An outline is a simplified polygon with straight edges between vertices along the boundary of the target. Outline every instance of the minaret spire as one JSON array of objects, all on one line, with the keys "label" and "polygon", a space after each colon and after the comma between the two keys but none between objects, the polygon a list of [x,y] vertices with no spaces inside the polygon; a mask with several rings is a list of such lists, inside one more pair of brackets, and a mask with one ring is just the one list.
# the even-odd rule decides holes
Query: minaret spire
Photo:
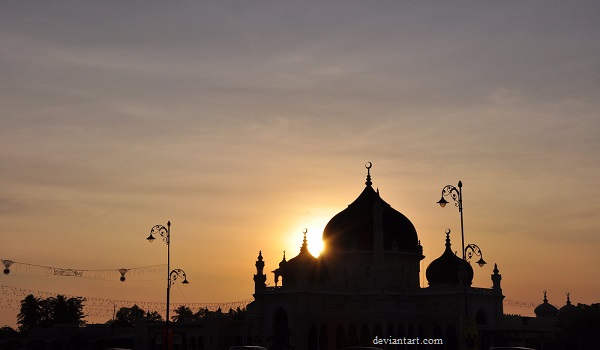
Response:
[{"label": "minaret spire", "polygon": [[[494,265],[493,273],[491,277],[493,283],[493,287],[492,288],[500,293],[501,293],[501,283],[502,277],[500,273],[499,275],[499,270],[497,266],[497,264]],[[544,291],[544,298],[546,301],[546,291]]]},{"label": "minaret spire", "polygon": [[365,184],[368,186],[370,186],[372,185],[370,173],[370,170],[372,166],[372,164],[371,162],[367,162],[366,164],[365,162],[365,167],[368,171]]},{"label": "minaret spire", "polygon": [[302,245],[300,249],[300,253],[303,253],[308,252],[307,239],[307,230],[306,227],[303,231],[303,236],[304,234],[303,241]]},{"label": "minaret spire", "polygon": [[262,251],[259,251],[259,256],[258,254],[257,260],[255,264],[257,273],[254,275],[255,289],[255,294],[258,294],[263,292],[266,288],[266,276],[263,271],[264,271],[264,268],[265,264],[263,260],[262,253]]}]

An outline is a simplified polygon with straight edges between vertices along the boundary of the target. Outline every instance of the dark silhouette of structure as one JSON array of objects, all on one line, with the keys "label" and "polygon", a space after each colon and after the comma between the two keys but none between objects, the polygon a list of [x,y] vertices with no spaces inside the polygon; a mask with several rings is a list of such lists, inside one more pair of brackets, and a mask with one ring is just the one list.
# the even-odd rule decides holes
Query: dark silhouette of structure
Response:
[{"label": "dark silhouette of structure", "polygon": [[298,349],[336,349],[357,345],[373,345],[373,338],[420,338],[443,339],[445,345],[422,345],[418,348],[454,349],[465,348],[477,344],[487,345],[497,343],[493,329],[500,325],[503,315],[501,276],[496,266],[492,275],[493,288],[477,288],[472,286],[473,270],[467,261],[456,256],[451,249],[450,231],[446,237],[446,251],[427,267],[426,274],[429,286],[420,288],[420,262],[424,257],[416,229],[408,218],[388,204],[373,187],[370,172],[371,164],[367,163],[367,176],[364,189],[350,205],[332,218],[324,229],[323,238],[327,249],[317,258],[309,253],[305,234],[298,255],[288,260],[284,257],[273,272],[275,286],[266,286],[265,261],[260,251],[256,263],[254,300],[248,307],[248,333],[253,343],[277,349],[293,346]]}]

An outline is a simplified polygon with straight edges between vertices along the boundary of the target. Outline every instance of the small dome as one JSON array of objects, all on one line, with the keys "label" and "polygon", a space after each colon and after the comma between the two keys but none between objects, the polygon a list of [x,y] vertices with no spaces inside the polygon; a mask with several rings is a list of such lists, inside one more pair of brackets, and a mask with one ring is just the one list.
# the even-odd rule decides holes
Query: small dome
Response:
[{"label": "small dome", "polygon": [[567,293],[567,300],[565,305],[558,310],[559,317],[560,316],[568,316],[573,314],[579,311],[579,309],[571,303],[570,298],[570,293]]},{"label": "small dome", "polygon": [[464,274],[463,279],[465,285],[471,286],[474,273],[470,264],[466,261],[458,257],[452,252],[451,248],[450,237],[449,239],[450,230],[446,230],[446,248],[443,254],[438,258],[430,263],[426,270],[426,277],[430,286],[440,284],[459,284],[459,274]]},{"label": "small dome", "polygon": [[304,234],[303,244],[301,245],[300,252],[297,256],[288,260],[285,259],[285,251],[283,260],[279,263],[279,268],[274,271],[275,275],[283,277],[282,286],[285,287],[294,287],[305,286],[308,284],[319,283],[326,279],[327,275],[327,269],[321,265],[318,259],[311,254],[308,250],[306,235],[306,230]]},{"label": "small dome", "polygon": [[548,301],[546,295],[546,291],[544,291],[544,298],[543,303],[539,305],[534,309],[534,313],[536,314],[536,317],[557,317],[559,312],[558,308],[548,303]]},{"label": "small dome", "polygon": [[418,240],[416,229],[408,218],[380,198],[379,193],[371,187],[370,171],[367,176],[366,186],[358,198],[345,209],[333,217],[326,226],[323,233],[323,241],[325,242],[327,251],[349,251],[353,250],[364,251],[374,251],[374,235],[375,229],[374,210],[381,210],[384,245],[384,250],[417,253],[421,254],[422,250]]}]

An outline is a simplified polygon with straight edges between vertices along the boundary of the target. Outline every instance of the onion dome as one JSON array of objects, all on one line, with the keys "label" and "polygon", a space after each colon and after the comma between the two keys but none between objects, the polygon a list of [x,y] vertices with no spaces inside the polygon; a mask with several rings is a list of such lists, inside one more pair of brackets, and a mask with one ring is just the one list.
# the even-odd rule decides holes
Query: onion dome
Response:
[{"label": "onion dome", "polygon": [[567,298],[566,305],[565,305],[558,310],[559,316],[563,317],[564,316],[568,316],[573,314],[579,311],[579,309],[571,303],[570,298],[570,293],[566,293]]},{"label": "onion dome", "polygon": [[547,292],[545,291],[543,292],[544,296],[543,303],[539,305],[534,309],[534,313],[536,314],[536,317],[557,317],[559,312],[558,308],[557,308],[549,303],[546,296]]},{"label": "onion dome", "polygon": [[366,186],[360,195],[345,209],[333,217],[326,226],[323,233],[323,238],[328,252],[363,251],[374,251],[375,221],[375,210],[381,210],[381,214],[383,237],[383,250],[388,251],[396,251],[422,254],[422,248],[419,244],[416,229],[408,218],[398,211],[394,209],[379,196],[379,191],[373,190],[370,173],[371,164],[369,161],[366,166],[368,170]]},{"label": "onion dome", "polygon": [[442,284],[458,284],[461,279],[465,285],[469,286],[471,285],[474,273],[470,264],[466,261],[456,256],[451,249],[450,236],[450,230],[446,229],[446,248],[444,252],[441,256],[430,263],[426,270],[426,277],[430,286]]}]

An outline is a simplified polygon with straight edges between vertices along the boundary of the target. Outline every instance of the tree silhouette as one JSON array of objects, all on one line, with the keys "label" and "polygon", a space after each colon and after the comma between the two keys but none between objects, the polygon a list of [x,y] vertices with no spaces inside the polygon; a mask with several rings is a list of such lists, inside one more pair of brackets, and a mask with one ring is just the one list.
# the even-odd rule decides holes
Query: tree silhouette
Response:
[{"label": "tree silhouette", "polygon": [[174,310],[173,311],[175,315],[172,316],[172,320],[175,322],[182,322],[186,320],[190,320],[194,318],[194,313],[189,307],[181,305],[183,306],[180,306]]},{"label": "tree silhouette", "polygon": [[146,317],[148,321],[163,321],[163,319],[161,315],[156,311],[151,311],[153,312],[148,311],[150,312],[147,312]]},{"label": "tree silhouette", "polygon": [[80,325],[85,324],[84,318],[85,316],[83,312],[83,303],[86,299],[78,298],[71,298],[67,299],[64,295],[58,295],[54,298],[49,298],[49,308],[50,319],[52,324],[75,324]]},{"label": "tree silhouette", "polygon": [[206,318],[210,313],[211,312],[207,309],[209,308],[203,308],[201,307],[195,314],[194,312],[193,319],[196,320],[200,320]]},{"label": "tree silhouette", "polygon": [[130,308],[126,307],[122,307],[117,311],[115,320],[113,323],[114,326],[121,327],[130,327],[134,325],[136,320],[145,316],[146,312],[135,304]]},{"label": "tree silhouette", "polygon": [[19,333],[14,329],[9,326],[3,326],[1,327],[0,328],[0,338],[5,337],[13,337],[18,336]]},{"label": "tree silhouette", "polygon": [[36,327],[49,327],[58,324],[71,324],[80,325],[85,324],[83,309],[83,304],[86,300],[82,298],[67,298],[63,295],[59,295],[45,299],[38,298],[30,294],[21,301],[21,310],[17,317],[17,322],[19,325],[19,330],[24,332]]},{"label": "tree silhouette", "polygon": [[43,311],[40,299],[30,294],[24,298],[21,302],[20,312],[17,317],[17,322],[19,326],[19,331],[25,332],[31,329],[40,325],[42,321]]},{"label": "tree silhouette", "polygon": [[238,306],[235,310],[231,308],[229,310],[228,314],[231,319],[236,320],[244,320],[246,316],[246,308],[242,309]]},{"label": "tree silhouette", "polygon": [[150,312],[150,311],[147,312],[135,304],[131,307],[121,307],[117,312],[115,316],[115,321],[112,320],[106,323],[111,324],[116,327],[131,327],[135,325],[135,321],[145,316],[148,321],[162,321],[163,319],[159,313],[155,311]]}]

